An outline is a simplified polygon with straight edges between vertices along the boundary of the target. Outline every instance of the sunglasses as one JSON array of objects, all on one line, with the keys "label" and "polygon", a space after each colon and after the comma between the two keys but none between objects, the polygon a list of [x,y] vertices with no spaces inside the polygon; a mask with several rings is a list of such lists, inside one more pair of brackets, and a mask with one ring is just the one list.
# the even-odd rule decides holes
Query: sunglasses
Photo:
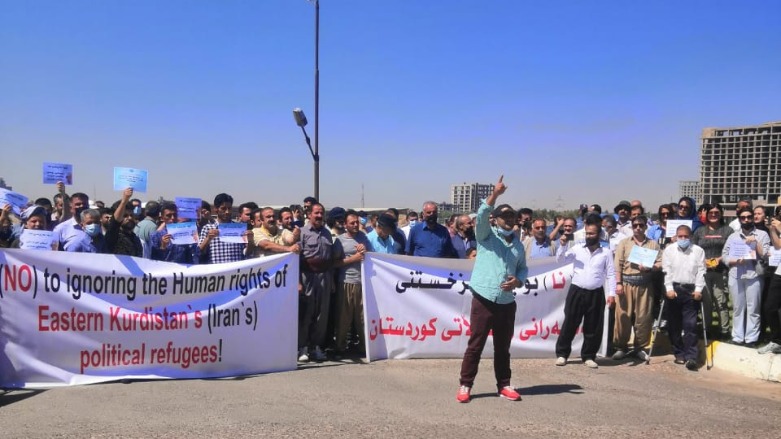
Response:
[{"label": "sunglasses", "polygon": [[645,224],[641,224],[637,223],[639,224],[632,224],[632,227],[635,228],[645,228],[646,226]]},{"label": "sunglasses", "polygon": [[739,217],[741,221],[748,220],[753,220],[753,215],[742,215]]}]

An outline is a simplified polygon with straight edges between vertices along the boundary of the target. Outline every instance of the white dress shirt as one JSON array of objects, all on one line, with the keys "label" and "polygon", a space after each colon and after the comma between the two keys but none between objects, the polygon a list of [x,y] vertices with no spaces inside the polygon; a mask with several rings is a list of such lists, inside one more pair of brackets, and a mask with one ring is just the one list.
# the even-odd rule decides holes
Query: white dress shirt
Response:
[{"label": "white dress shirt", "polygon": [[665,285],[666,291],[673,291],[673,282],[684,284],[694,284],[696,292],[702,292],[705,286],[705,282],[704,275],[706,271],[704,250],[699,246],[692,244],[684,251],[675,243],[673,243],[664,248],[662,259],[662,266],[665,273]]},{"label": "white dress shirt", "polygon": [[593,290],[605,286],[607,287],[607,293],[608,297],[615,297],[616,282],[613,258],[613,252],[609,249],[599,247],[592,253],[588,248],[585,243],[577,243],[568,249],[564,245],[559,248],[556,255],[558,261],[574,262],[572,283],[584,289]]}]

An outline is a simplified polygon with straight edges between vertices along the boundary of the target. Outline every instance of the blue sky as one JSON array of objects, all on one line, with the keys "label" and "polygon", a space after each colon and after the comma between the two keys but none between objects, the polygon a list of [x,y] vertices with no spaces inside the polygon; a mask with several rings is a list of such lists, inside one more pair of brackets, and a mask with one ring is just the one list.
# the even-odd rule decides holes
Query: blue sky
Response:
[{"label": "blue sky", "polygon": [[[447,201],[451,184],[470,182],[493,183],[501,173],[509,189],[503,200],[516,206],[576,208],[579,203],[598,203],[611,209],[620,199],[638,198],[655,211],[659,203],[677,199],[679,180],[698,179],[701,128],[749,125],[781,120],[781,2],[771,1],[602,1],[322,0],[320,19],[320,110],[321,200],[328,206],[360,206],[363,183],[366,206],[419,207],[424,200]],[[232,194],[236,204],[251,200],[265,206],[297,203],[312,192],[312,160],[290,110],[304,108],[314,135],[314,5],[304,0],[26,1],[0,0],[0,144],[0,176],[28,197],[51,196],[56,190],[41,183],[41,164],[46,161],[74,164],[74,191],[83,191],[109,203],[120,196],[111,189],[114,165],[149,170],[149,192],[142,199],[183,196],[211,199],[220,191]]]}]

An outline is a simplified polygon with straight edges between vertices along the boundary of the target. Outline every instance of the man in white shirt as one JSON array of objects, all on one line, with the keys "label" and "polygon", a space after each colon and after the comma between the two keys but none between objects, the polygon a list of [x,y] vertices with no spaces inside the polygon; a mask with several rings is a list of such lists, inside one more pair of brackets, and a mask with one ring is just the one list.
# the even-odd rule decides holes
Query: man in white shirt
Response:
[{"label": "man in white shirt", "polygon": [[407,214],[407,218],[408,224],[400,228],[408,240],[410,229],[417,225],[418,221],[418,214],[414,211],[409,211]]},{"label": "man in white shirt", "polygon": [[600,346],[603,333],[604,311],[606,304],[604,285],[608,287],[607,304],[612,305],[615,300],[615,292],[616,282],[612,251],[608,248],[603,248],[600,244],[601,223],[587,217],[585,228],[585,242],[576,244],[569,248],[567,235],[563,235],[560,239],[561,244],[556,255],[558,261],[575,262],[574,266],[572,282],[565,301],[564,320],[556,345],[556,366],[565,366],[571,351],[571,343],[582,320],[584,338],[581,350],[581,357],[587,367],[598,368],[595,358]]},{"label": "man in white shirt", "polygon": [[662,266],[665,273],[666,307],[668,322],[668,333],[673,348],[676,364],[685,364],[686,368],[693,371],[698,369],[697,359],[699,355],[698,350],[698,340],[696,332],[697,315],[702,297],[702,292],[705,286],[705,254],[703,249],[691,243],[691,229],[685,225],[680,225],[676,231],[676,243],[665,247],[662,258]]}]

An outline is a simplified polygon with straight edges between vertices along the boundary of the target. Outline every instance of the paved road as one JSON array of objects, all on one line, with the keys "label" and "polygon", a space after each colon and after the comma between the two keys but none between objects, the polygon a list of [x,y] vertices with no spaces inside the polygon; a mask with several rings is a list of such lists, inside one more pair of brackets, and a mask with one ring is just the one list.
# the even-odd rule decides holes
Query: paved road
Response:
[{"label": "paved road", "polygon": [[495,396],[491,360],[483,360],[470,404],[458,404],[455,400],[459,360],[426,360],[386,361],[368,364],[330,362],[301,366],[297,371],[235,379],[131,382],[56,389],[40,392],[13,392],[0,396],[0,438],[55,437],[285,437],[296,438],[314,435],[345,438],[382,437],[514,438],[525,437],[724,437],[759,438],[778,437],[781,408],[781,385],[744,378],[718,370],[690,372],[672,362],[672,357],[659,357],[650,365],[605,360],[597,371],[576,363],[556,368],[550,360],[513,360],[514,384],[520,388],[524,401],[510,402]]}]

